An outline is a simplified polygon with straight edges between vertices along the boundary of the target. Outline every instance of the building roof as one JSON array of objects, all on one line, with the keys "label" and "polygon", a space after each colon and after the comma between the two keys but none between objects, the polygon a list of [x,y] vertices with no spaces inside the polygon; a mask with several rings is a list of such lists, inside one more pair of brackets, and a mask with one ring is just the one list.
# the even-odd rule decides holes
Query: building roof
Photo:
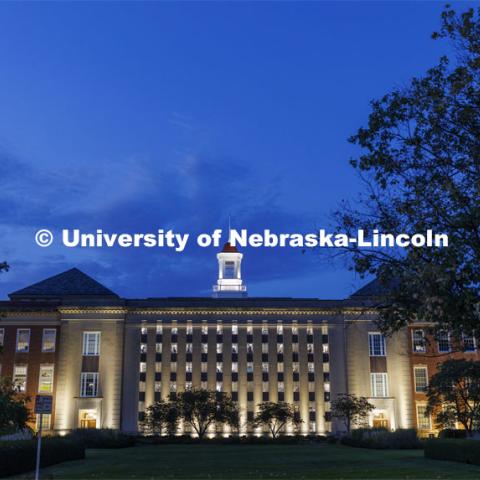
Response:
[{"label": "building roof", "polygon": [[71,269],[11,293],[8,295],[12,299],[23,297],[49,297],[72,296],[110,296],[118,297],[118,295],[75,267]]},{"label": "building roof", "polygon": [[236,247],[231,245],[230,242],[226,242],[223,248],[221,253],[239,253]]},{"label": "building roof", "polygon": [[374,279],[361,288],[352,294],[350,297],[354,299],[360,297],[378,297],[387,295],[393,286],[393,281],[391,287],[382,284],[378,278]]}]

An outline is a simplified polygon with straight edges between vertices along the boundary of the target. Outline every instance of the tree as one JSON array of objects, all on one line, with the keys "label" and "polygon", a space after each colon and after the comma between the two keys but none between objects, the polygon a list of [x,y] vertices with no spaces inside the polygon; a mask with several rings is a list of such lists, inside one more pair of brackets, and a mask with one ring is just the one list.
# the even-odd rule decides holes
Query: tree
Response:
[{"label": "tree", "polygon": [[353,425],[360,425],[365,422],[369,414],[375,407],[368,401],[366,397],[360,397],[350,394],[339,394],[338,398],[331,402],[331,413],[332,417],[343,419],[344,424],[347,432],[350,432]]},{"label": "tree", "polygon": [[6,378],[0,378],[0,432],[8,432],[21,430],[27,427],[27,423],[30,419],[30,414],[26,404],[29,400],[28,397],[20,393],[12,381]]},{"label": "tree", "polygon": [[472,333],[479,320],[480,256],[480,30],[479,11],[469,10],[459,16],[448,5],[443,13],[440,31],[431,35],[435,39],[448,39],[457,55],[442,57],[437,65],[418,78],[413,78],[405,87],[394,90],[372,103],[368,124],[349,139],[363,151],[351,163],[365,183],[365,193],[353,204],[345,201],[335,214],[338,230],[351,235],[361,228],[369,235],[376,229],[383,233],[406,234],[423,233],[430,229],[434,232],[447,234],[449,238],[448,248],[358,248],[354,246],[344,249],[351,267],[362,275],[375,275],[388,294],[379,296],[380,326],[386,332],[393,332],[418,318],[433,323],[439,329],[450,330],[457,334]]},{"label": "tree", "polygon": [[292,405],[285,402],[263,402],[258,405],[259,409],[253,420],[252,427],[267,426],[273,438],[277,437],[288,422],[292,422],[296,430],[302,422],[298,411]]},{"label": "tree", "polygon": [[173,436],[176,434],[179,420],[179,412],[177,406],[174,402],[168,402],[163,400],[159,400],[145,410],[145,417],[142,423],[143,431],[150,434],[159,435],[166,431],[168,435]]},{"label": "tree", "polygon": [[479,426],[480,422],[480,361],[458,360],[451,359],[439,364],[439,370],[431,377],[428,387],[427,394],[428,400],[427,415],[436,415],[436,423],[442,428],[450,427],[456,422],[461,423],[470,437]]},{"label": "tree", "polygon": [[238,410],[236,405],[228,394],[221,392],[211,391],[203,389],[194,389],[178,393],[175,401],[181,418],[192,427],[200,439],[204,437],[210,426],[210,425],[220,423],[226,424],[236,429],[238,428],[239,420]]}]

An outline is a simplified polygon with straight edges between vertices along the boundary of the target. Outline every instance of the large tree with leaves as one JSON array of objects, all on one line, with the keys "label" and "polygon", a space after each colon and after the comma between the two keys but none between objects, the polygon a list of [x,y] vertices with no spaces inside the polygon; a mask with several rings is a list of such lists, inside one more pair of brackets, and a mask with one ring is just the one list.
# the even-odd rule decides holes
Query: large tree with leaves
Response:
[{"label": "large tree with leaves", "polygon": [[179,421],[179,411],[175,402],[176,401],[168,402],[160,399],[148,407],[145,411],[145,417],[141,423],[143,431],[147,434],[158,435],[165,433],[171,436],[176,434]]},{"label": "large tree with leaves", "polygon": [[340,394],[336,399],[332,401],[331,412],[332,417],[337,418],[342,420],[347,432],[350,432],[352,426],[363,426],[367,421],[369,413],[374,409],[374,405],[368,402],[367,398],[362,396],[358,397],[351,394]]},{"label": "large tree with leaves", "polygon": [[30,414],[27,405],[29,398],[19,392],[10,379],[0,377],[0,433],[7,433],[21,430],[27,427],[27,423],[30,419]]},{"label": "large tree with leaves", "polygon": [[178,393],[174,400],[180,416],[197,434],[200,439],[204,438],[211,425],[220,424],[227,424],[235,430],[239,427],[239,415],[237,407],[231,396],[223,392],[219,392],[202,389],[194,389]]},{"label": "large tree with leaves", "polygon": [[297,430],[302,422],[298,410],[291,404],[284,402],[264,402],[258,405],[258,411],[251,423],[254,428],[263,426],[267,427],[273,438],[276,438],[282,431],[288,423],[291,423]]},{"label": "large tree with leaves", "polygon": [[353,203],[344,202],[336,213],[338,229],[352,235],[359,227],[371,234],[374,229],[395,234],[424,232],[428,229],[449,235],[449,246],[445,248],[370,249],[352,248],[346,249],[352,268],[362,275],[375,275],[389,291],[388,297],[378,299],[381,306],[380,325],[388,332],[397,330],[417,318],[434,323],[438,328],[470,333],[479,323],[478,311],[480,278],[480,30],[479,11],[469,10],[459,15],[447,6],[442,15],[442,23],[439,32],[433,34],[433,39],[447,39],[453,47],[454,55],[442,57],[437,65],[420,77],[412,79],[405,87],[397,89],[372,103],[368,124],[349,139],[361,148],[362,153],[350,162],[365,183],[364,195]]},{"label": "large tree with leaves", "polygon": [[435,416],[436,422],[441,428],[448,428],[457,423],[461,423],[470,437],[480,426],[480,362],[461,359],[457,360],[451,359],[440,364],[438,372],[434,374],[430,380],[427,392],[428,402],[427,413]]}]

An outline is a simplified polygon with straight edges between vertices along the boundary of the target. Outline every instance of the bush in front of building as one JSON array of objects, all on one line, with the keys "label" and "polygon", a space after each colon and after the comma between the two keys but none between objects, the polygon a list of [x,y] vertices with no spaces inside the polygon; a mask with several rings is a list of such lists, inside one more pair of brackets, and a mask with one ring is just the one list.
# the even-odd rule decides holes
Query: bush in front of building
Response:
[{"label": "bush in front of building", "polygon": [[323,443],[328,441],[329,437],[318,435],[284,435],[273,438],[269,435],[253,436],[243,436],[233,435],[228,437],[218,436],[211,438],[200,439],[189,435],[181,435],[177,436],[141,436],[137,438],[137,444],[198,444],[205,443],[231,445],[231,444],[250,445],[290,444],[313,443]]},{"label": "bush in front of building", "polygon": [[353,430],[347,435],[341,438],[340,442],[345,445],[354,447],[378,449],[414,449],[423,448],[422,442],[418,439],[416,429],[398,429],[394,431],[390,431],[382,428],[361,428]]},{"label": "bush in front of building", "polygon": [[439,434],[439,438],[456,438],[463,439],[467,437],[467,431],[464,429],[443,429]]},{"label": "bush in front of building", "polygon": [[425,449],[424,454],[426,458],[449,461],[453,461],[476,465],[480,465],[480,441],[468,439],[433,439],[425,442]]},{"label": "bush in front of building", "polygon": [[135,437],[125,434],[118,430],[110,429],[76,429],[67,436],[83,443],[85,448],[100,449],[105,449],[124,448],[134,446],[135,442]]},{"label": "bush in front of building", "polygon": [[[6,441],[0,441],[0,477],[18,474],[34,470],[36,463],[36,459],[37,439],[30,440]],[[85,448],[83,442],[70,437],[51,437],[42,439],[41,468],[63,462],[72,460],[85,459]]]}]

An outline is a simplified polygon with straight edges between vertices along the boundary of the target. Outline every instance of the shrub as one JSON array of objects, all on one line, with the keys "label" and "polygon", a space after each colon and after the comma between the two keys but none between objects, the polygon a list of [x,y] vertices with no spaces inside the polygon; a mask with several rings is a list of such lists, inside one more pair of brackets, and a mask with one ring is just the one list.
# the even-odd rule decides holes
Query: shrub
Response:
[{"label": "shrub", "polygon": [[426,458],[441,460],[455,461],[469,464],[480,465],[480,442],[476,440],[450,439],[433,439],[425,442],[425,450],[424,454]]},{"label": "shrub", "polygon": [[356,447],[378,449],[411,449],[422,448],[422,443],[418,438],[415,429],[398,429],[394,431],[390,431],[381,428],[375,429],[362,428],[354,430],[349,434],[341,438],[341,444]]},{"label": "shrub", "polygon": [[189,435],[184,435],[180,436],[145,436],[136,438],[138,443],[149,444],[221,444],[228,445],[232,444],[247,445],[298,444],[327,442],[327,437],[311,435],[307,436],[282,436],[274,438],[265,435],[260,437],[252,436],[234,436],[224,437],[220,436],[212,438],[194,438]]},{"label": "shrub", "polygon": [[132,436],[113,429],[77,429],[67,436],[82,441],[85,447],[85,448],[106,449],[132,447],[135,443],[135,438]]},{"label": "shrub", "polygon": [[[27,472],[35,469],[36,461],[36,457],[37,439],[30,440],[6,441],[0,442],[0,477],[2,477]],[[62,437],[47,437],[42,439],[41,464],[42,468],[59,463],[72,460],[85,459],[85,448],[82,442],[72,438]]]},{"label": "shrub", "polygon": [[466,438],[467,436],[467,431],[464,429],[443,429],[439,434],[439,438]]}]

